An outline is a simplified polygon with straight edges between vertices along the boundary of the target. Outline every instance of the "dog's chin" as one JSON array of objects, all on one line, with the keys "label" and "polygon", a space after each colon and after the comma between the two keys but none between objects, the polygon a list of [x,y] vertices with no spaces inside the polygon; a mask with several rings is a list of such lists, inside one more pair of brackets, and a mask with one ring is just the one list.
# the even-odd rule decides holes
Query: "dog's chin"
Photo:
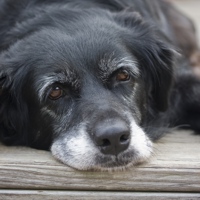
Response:
[{"label": "dog's chin", "polygon": [[113,160],[109,162],[105,163],[93,164],[95,165],[84,168],[79,169],[77,170],[88,171],[105,171],[109,172],[116,171],[126,171],[126,170],[141,164],[148,160],[147,158],[139,159],[133,159],[119,160],[116,156],[116,160],[114,162]]},{"label": "dog's chin", "polygon": [[57,155],[53,154],[56,159],[74,169],[82,171],[106,171],[110,172],[115,171],[123,171],[128,169],[134,166],[136,166],[143,163],[147,161],[151,155],[151,153],[150,153],[144,157],[137,155],[133,152],[128,152],[126,153],[122,153],[117,156],[107,155],[103,156],[102,154],[98,155],[95,156],[95,159],[92,158],[90,159],[87,158],[87,161],[84,162],[82,159],[82,161],[73,159],[64,159]]}]

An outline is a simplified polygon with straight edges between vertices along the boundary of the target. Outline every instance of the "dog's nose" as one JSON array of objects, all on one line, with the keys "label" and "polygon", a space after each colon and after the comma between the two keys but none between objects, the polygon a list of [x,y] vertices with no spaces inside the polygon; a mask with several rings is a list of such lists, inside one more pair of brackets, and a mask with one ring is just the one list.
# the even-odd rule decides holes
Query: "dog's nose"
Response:
[{"label": "dog's nose", "polygon": [[100,123],[95,126],[94,136],[94,140],[96,144],[100,149],[102,153],[106,154],[117,155],[121,152],[126,150],[128,148],[130,141],[130,131],[128,127],[125,122],[121,121],[122,120],[118,120],[108,124],[110,123]]}]

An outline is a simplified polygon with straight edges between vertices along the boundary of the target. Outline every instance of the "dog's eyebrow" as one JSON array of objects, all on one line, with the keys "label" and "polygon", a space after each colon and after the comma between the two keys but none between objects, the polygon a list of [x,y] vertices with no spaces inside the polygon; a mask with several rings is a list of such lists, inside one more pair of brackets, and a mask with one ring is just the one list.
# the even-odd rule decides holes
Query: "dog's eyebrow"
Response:
[{"label": "dog's eyebrow", "polygon": [[39,100],[42,101],[43,97],[44,99],[46,89],[53,84],[57,82],[65,84],[64,83],[70,84],[73,87],[77,88],[79,83],[78,78],[75,74],[76,73],[70,72],[66,72],[68,73],[62,72],[57,72],[59,73],[54,72],[52,73],[46,74],[46,75],[41,77],[36,81],[35,86],[36,89],[39,97]]},{"label": "dog's eyebrow", "polygon": [[137,77],[139,77],[140,73],[140,72],[137,66],[138,66],[136,59],[134,59],[130,57],[126,57],[120,58],[120,59],[113,56],[114,54],[108,57],[106,56],[100,60],[99,64],[99,68],[101,75],[102,76],[106,76],[101,78],[107,78],[105,77],[111,74],[118,69],[122,67],[125,67],[131,69],[131,72]]}]

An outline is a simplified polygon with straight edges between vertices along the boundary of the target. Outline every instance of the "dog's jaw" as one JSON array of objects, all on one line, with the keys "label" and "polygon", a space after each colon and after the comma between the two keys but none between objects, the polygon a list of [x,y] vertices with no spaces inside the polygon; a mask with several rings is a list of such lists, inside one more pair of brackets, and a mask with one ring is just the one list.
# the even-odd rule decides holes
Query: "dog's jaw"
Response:
[{"label": "dog's jaw", "polygon": [[79,127],[77,127],[70,133],[75,136],[70,138],[66,137],[60,138],[54,141],[52,146],[51,151],[54,157],[65,164],[73,168],[80,170],[109,171],[120,171],[132,166],[139,164],[147,160],[150,156],[152,152],[152,143],[140,127],[136,124],[133,119],[130,125],[131,129],[131,141],[128,149],[116,156],[110,155],[105,155],[100,152],[97,146],[93,142],[86,131],[86,124],[82,123]]}]

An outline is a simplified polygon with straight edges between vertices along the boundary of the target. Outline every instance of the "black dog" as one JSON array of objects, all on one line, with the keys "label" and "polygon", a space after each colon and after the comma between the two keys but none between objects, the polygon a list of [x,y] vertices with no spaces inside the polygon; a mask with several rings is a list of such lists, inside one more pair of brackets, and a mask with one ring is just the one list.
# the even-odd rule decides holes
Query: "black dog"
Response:
[{"label": "black dog", "polygon": [[[190,21],[165,1],[157,0],[38,0],[1,0],[0,5],[0,130],[1,141],[8,145],[24,145],[40,149],[51,150],[55,157],[70,166],[82,170],[95,169],[93,170],[121,169],[141,162],[147,159],[152,151],[152,141],[162,136],[169,126],[185,125],[189,128],[200,131],[200,80],[192,71],[190,67],[190,57],[197,50],[193,25]],[[183,56],[178,55],[177,51],[181,52]],[[172,17],[176,17],[176,23]]]}]

